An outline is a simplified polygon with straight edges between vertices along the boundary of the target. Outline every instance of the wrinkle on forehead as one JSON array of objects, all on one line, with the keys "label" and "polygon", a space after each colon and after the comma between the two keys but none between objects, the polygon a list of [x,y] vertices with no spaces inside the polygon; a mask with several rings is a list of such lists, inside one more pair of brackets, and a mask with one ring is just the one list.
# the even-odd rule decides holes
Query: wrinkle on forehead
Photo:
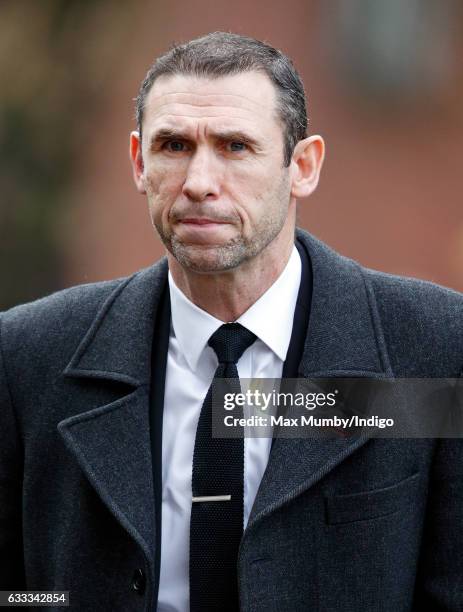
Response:
[{"label": "wrinkle on forehead", "polygon": [[158,107],[174,103],[185,104],[197,106],[242,106],[243,102],[252,106],[256,107],[256,110],[263,109],[267,109],[271,106],[267,103],[261,103],[247,96],[238,94],[211,93],[189,92],[171,92],[157,95],[153,94],[151,100],[155,102]]},{"label": "wrinkle on forehead", "polygon": [[232,119],[251,122],[255,122],[255,113],[251,113],[243,108],[243,112],[238,112],[241,110],[234,107],[229,109],[226,107],[197,107],[189,105],[174,105],[167,108],[156,109],[152,109],[151,117],[151,121],[161,118],[174,117],[183,117],[187,119],[204,118],[210,117],[215,119],[220,118],[225,120]]}]

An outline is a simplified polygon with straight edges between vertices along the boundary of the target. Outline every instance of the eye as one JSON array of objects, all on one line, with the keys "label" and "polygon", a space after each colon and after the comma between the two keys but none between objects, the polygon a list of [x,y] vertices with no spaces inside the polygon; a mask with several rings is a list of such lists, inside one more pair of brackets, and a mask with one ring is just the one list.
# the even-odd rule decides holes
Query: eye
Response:
[{"label": "eye", "polygon": [[178,141],[172,140],[170,141],[166,141],[162,146],[163,149],[166,149],[171,152],[181,152],[185,151],[185,145],[182,141]]},{"label": "eye", "polygon": [[240,152],[244,151],[248,148],[247,147],[246,143],[239,141],[232,141],[229,143],[229,147],[232,152]]}]

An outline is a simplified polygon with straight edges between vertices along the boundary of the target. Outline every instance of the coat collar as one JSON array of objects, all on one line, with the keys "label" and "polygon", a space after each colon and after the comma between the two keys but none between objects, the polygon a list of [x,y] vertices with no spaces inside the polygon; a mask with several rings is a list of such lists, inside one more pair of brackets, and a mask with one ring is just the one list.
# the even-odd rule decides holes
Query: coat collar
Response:
[{"label": "coat collar", "polygon": [[374,298],[370,289],[366,282],[361,266],[352,260],[340,255],[303,230],[297,230],[297,236],[307,250],[312,265],[313,289],[309,326],[299,372],[302,377],[320,377],[334,374],[348,376],[392,374]]},{"label": "coat collar", "polygon": [[151,267],[143,270],[123,281],[106,300],[64,371],[64,375],[76,378],[97,378],[126,383],[135,386],[150,384],[151,348],[153,332],[153,323],[160,297],[167,281],[168,261],[164,258]]}]

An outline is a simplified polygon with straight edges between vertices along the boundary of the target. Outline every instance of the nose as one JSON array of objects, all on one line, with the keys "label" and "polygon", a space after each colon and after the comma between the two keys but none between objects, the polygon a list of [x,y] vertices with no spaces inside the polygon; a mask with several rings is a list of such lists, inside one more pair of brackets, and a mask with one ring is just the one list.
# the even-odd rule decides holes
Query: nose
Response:
[{"label": "nose", "polygon": [[217,162],[212,153],[202,148],[198,147],[190,159],[187,170],[187,174],[183,186],[183,194],[191,200],[196,202],[200,202],[206,199],[213,199],[218,197],[220,189],[220,170]]}]

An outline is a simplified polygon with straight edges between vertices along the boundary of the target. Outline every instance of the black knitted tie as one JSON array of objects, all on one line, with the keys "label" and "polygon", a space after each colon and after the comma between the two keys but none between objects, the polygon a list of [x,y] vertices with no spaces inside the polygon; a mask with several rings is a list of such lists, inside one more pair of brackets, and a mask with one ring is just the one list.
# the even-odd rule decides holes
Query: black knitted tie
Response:
[{"label": "black knitted tie", "polygon": [[[212,437],[212,383],[202,407],[197,429],[194,449],[192,477],[192,507],[190,529],[190,612],[235,612],[239,610],[237,575],[237,554],[243,530],[243,498],[244,442],[243,437],[226,439]],[[255,340],[256,336],[238,323],[223,324],[209,339],[209,345],[215,350],[219,363],[214,378],[238,379],[237,363],[243,353]],[[214,497],[225,496],[226,500],[216,499],[201,501],[202,497]],[[235,392],[241,391],[237,379]],[[234,416],[241,416],[235,409]]]}]

